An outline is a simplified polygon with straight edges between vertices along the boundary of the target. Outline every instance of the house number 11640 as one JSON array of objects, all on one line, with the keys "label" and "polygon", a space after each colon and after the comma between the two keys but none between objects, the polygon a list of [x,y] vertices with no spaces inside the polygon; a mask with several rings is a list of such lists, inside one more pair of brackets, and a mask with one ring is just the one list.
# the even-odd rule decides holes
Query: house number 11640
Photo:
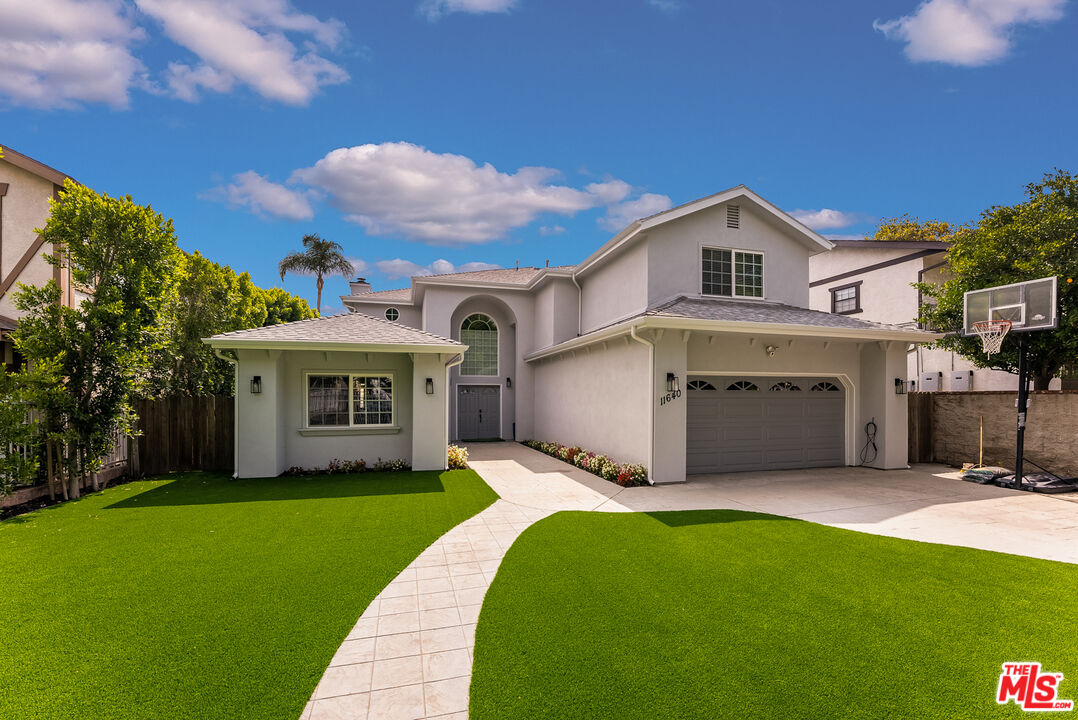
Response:
[{"label": "house number 11640", "polygon": [[660,407],[676,399],[681,397],[682,393],[681,389],[678,389],[660,396]]}]

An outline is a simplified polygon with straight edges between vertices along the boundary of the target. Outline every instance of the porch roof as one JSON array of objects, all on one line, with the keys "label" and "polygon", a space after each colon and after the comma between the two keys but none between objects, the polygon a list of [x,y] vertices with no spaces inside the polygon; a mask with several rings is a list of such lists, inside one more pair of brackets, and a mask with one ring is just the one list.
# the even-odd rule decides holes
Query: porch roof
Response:
[{"label": "porch roof", "polygon": [[275,349],[358,350],[392,352],[461,353],[468,347],[460,342],[400,324],[360,313],[352,312],[344,314],[230,332],[203,339],[205,343],[219,349],[237,349],[242,348]]}]

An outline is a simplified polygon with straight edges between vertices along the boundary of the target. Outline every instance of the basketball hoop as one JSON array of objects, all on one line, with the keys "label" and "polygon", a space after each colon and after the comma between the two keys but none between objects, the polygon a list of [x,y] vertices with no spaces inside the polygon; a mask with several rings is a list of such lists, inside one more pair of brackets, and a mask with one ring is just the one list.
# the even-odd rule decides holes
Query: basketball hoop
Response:
[{"label": "basketball hoop", "polygon": [[984,353],[989,356],[1000,351],[1003,339],[1010,330],[1012,326],[1012,322],[1005,320],[992,320],[988,321],[981,321],[973,323],[973,328],[976,333],[982,340]]}]

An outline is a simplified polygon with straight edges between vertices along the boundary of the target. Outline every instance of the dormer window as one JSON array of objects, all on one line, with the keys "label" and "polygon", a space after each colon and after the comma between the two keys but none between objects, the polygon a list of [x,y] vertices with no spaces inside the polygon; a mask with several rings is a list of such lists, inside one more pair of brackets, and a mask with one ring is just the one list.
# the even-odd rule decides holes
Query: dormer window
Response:
[{"label": "dormer window", "polygon": [[764,265],[763,253],[706,247],[702,251],[702,294],[718,296],[760,298],[764,297],[763,271]]}]

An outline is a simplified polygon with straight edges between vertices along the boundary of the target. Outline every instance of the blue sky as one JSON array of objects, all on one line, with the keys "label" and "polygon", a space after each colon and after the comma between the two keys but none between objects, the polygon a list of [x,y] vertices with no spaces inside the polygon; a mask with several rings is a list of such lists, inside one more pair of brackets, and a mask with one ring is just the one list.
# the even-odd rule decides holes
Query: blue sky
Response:
[{"label": "blue sky", "polygon": [[[1076,4],[1063,0],[972,0],[718,3],[699,0],[423,0],[340,3],[275,0],[0,0],[0,145],[9,145],[109,194],[129,194],[174,219],[181,246],[250,273],[261,286],[280,284],[275,263],[311,231],[338,241],[378,290],[404,286],[410,270],[577,263],[629,220],[742,183],[829,235],[850,236],[870,231],[877,219],[904,213],[965,223],[989,205],[1020,202],[1024,185],[1054,167],[1078,171],[1073,125],[1078,112]],[[314,281],[290,275],[283,287],[314,300]],[[326,283],[330,310],[347,285],[339,278]]]}]

